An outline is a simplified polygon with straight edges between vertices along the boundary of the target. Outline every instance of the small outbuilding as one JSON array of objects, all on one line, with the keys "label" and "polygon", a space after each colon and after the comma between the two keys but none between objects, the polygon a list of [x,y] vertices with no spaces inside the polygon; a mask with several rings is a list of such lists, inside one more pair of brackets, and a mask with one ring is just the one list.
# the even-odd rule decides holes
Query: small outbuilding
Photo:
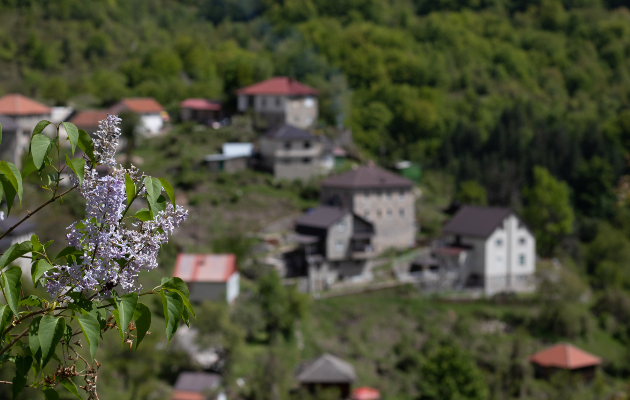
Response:
[{"label": "small outbuilding", "polygon": [[244,170],[248,168],[253,155],[254,147],[253,143],[224,143],[222,146],[222,154],[215,154],[207,155],[204,159],[210,171],[215,172],[223,171],[228,172],[234,172]]},{"label": "small outbuilding", "polygon": [[99,128],[100,122],[106,119],[109,113],[105,110],[84,110],[75,113],[71,118],[70,121],[72,123],[79,129],[85,130],[88,134],[93,135]]},{"label": "small outbuilding", "polygon": [[303,365],[297,372],[297,379],[302,387],[312,393],[316,393],[318,390],[334,388],[339,388],[341,399],[346,399],[350,398],[352,384],[356,379],[356,374],[353,366],[341,359],[329,354],[323,354],[323,355]]},{"label": "small outbuilding", "polygon": [[535,366],[535,373],[538,378],[549,378],[552,374],[558,370],[566,370],[583,375],[584,379],[591,380],[595,375],[595,371],[598,365],[602,364],[602,359],[584,351],[570,344],[560,343],[536,353],[527,359]]},{"label": "small outbuilding", "polygon": [[200,372],[184,372],[179,375],[170,399],[173,400],[225,400],[226,396],[223,392],[219,392],[219,388],[221,380],[219,374]]},{"label": "small outbuilding", "polygon": [[210,126],[219,122],[222,118],[222,107],[220,102],[199,98],[190,98],[180,102],[180,116],[182,121],[193,121]]},{"label": "small outbuilding", "polygon": [[160,134],[164,127],[164,123],[170,119],[162,105],[153,98],[147,97],[145,98],[124,98],[109,109],[110,114],[120,115],[123,112],[128,111],[137,114],[140,120],[139,129],[140,133],[146,136],[154,136]]},{"label": "small outbuilding", "polygon": [[194,254],[180,253],[177,257],[174,273],[174,277],[178,277],[187,283],[190,293],[189,300],[198,302],[206,300],[225,300],[230,304],[238,297],[240,289],[240,276],[236,264],[236,256],[233,254]]}]

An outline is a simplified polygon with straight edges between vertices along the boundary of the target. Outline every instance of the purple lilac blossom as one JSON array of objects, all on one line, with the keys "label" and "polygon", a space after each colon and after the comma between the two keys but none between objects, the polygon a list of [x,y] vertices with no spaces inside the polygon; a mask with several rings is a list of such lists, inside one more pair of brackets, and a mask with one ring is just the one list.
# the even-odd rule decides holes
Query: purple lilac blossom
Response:
[{"label": "purple lilac blossom", "polygon": [[45,274],[47,291],[55,296],[65,290],[81,291],[86,290],[96,291],[99,297],[108,297],[114,287],[119,287],[126,293],[140,290],[142,286],[137,283],[138,274],[143,270],[151,270],[158,266],[157,257],[161,245],[168,242],[168,236],[188,217],[188,212],[181,207],[168,204],[165,210],[159,212],[152,221],[137,221],[129,228],[121,221],[125,207],[126,194],[124,179],[125,174],[129,174],[138,186],[144,176],[133,166],[129,169],[125,169],[115,164],[114,157],[120,131],[118,127],[120,120],[117,116],[110,116],[102,122],[97,136],[101,139],[94,139],[95,153],[99,155],[99,160],[113,168],[112,175],[99,178],[94,166],[86,165],[84,180],[80,188],[81,193],[86,200],[86,217],[68,226],[69,232],[66,236],[69,246],[82,251],[84,255],[70,265],[57,265]]}]

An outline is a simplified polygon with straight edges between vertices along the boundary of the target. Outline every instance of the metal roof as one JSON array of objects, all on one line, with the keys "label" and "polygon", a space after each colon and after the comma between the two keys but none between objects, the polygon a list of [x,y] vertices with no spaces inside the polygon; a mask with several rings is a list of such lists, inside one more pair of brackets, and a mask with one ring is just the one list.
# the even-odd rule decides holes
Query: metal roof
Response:
[{"label": "metal roof", "polygon": [[291,78],[279,76],[242,88],[237,91],[237,94],[256,95],[318,95],[319,92],[315,89],[299,82]]},{"label": "metal roof", "polygon": [[297,378],[300,383],[350,383],[356,380],[356,375],[353,366],[346,362],[330,354],[325,354],[306,364],[299,372]]},{"label": "metal roof", "polygon": [[174,389],[178,391],[195,392],[202,392],[214,389],[220,384],[220,375],[212,373],[198,372],[184,372],[179,375],[175,384]]},{"label": "metal roof", "polygon": [[319,206],[310,210],[298,218],[296,225],[306,226],[326,229],[351,211],[344,209],[338,207],[324,206]]},{"label": "metal roof", "polygon": [[178,277],[187,282],[226,282],[233,274],[237,272],[236,263],[236,258],[234,254],[194,254],[180,253],[177,257],[175,268],[173,276]]},{"label": "metal roof", "polygon": [[443,232],[451,234],[470,236],[476,236],[485,238],[491,235],[494,231],[507,217],[514,212],[508,208],[477,206],[463,206],[458,211],[443,227]]},{"label": "metal roof", "polygon": [[530,362],[546,367],[551,367],[567,369],[577,369],[601,364],[601,358],[597,357],[578,348],[572,345],[564,343],[560,343],[536,353],[528,358]]},{"label": "metal roof", "polygon": [[278,127],[273,128],[266,132],[264,136],[268,138],[276,139],[291,140],[311,140],[317,138],[307,131],[298,128],[291,125],[283,125]]},{"label": "metal roof", "polygon": [[411,187],[413,182],[398,175],[385,170],[373,164],[370,164],[342,174],[331,177],[323,181],[321,185],[323,187],[358,188],[380,188],[403,187]]}]

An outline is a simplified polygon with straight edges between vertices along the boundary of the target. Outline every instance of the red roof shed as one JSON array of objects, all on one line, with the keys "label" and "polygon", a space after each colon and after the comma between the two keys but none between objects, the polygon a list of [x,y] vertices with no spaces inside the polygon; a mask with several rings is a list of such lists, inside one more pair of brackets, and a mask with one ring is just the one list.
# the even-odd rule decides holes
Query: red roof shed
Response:
[{"label": "red roof shed", "polygon": [[186,282],[227,282],[232,275],[237,272],[236,263],[236,258],[234,254],[194,254],[180,253],[177,257],[174,273],[174,276],[180,278]]},{"label": "red roof shed", "polygon": [[118,114],[123,110],[129,110],[135,113],[142,114],[162,113],[164,109],[161,104],[157,102],[154,98],[147,97],[145,98],[124,98],[118,103],[111,107],[110,112],[114,114]]},{"label": "red roof shed", "polygon": [[213,102],[205,99],[197,98],[190,98],[185,100],[180,103],[180,108],[188,108],[194,110],[202,110],[217,111],[221,110],[221,104],[217,102]]},{"label": "red roof shed", "polygon": [[602,361],[601,358],[597,357],[578,348],[570,344],[560,343],[532,355],[528,360],[533,363],[545,367],[551,367],[563,369],[572,370],[599,365]]},{"label": "red roof shed", "polygon": [[315,96],[319,94],[318,90],[287,77],[279,76],[281,77],[276,77],[242,88],[237,91],[237,94],[254,95],[315,95]]}]

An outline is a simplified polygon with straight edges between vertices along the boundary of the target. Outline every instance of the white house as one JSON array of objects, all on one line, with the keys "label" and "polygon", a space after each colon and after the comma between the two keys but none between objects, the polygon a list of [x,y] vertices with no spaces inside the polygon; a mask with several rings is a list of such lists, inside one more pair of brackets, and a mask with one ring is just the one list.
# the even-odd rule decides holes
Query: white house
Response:
[{"label": "white house", "polygon": [[130,111],[138,115],[140,119],[140,133],[146,136],[154,136],[159,134],[164,126],[164,122],[168,120],[168,115],[162,106],[154,98],[150,98],[125,98],[111,107],[108,113],[118,115],[125,111]]},{"label": "white house", "polygon": [[512,209],[506,208],[474,206],[463,206],[443,228],[445,243],[434,252],[442,267],[458,268],[460,286],[481,287],[486,295],[492,295],[499,292],[525,292],[534,290],[534,279],[536,256],[536,245],[534,235]]},{"label": "white house", "polygon": [[236,266],[236,256],[233,254],[194,254],[180,253],[177,257],[174,273],[174,277],[178,277],[185,281],[188,286],[191,301],[217,300],[224,299],[230,304],[238,297],[240,288],[240,276]]},{"label": "white house", "polygon": [[317,122],[318,114],[318,91],[291,78],[279,76],[237,90],[237,107],[239,112],[244,112],[252,108],[254,113],[266,121],[269,128],[276,127],[281,125],[288,124],[304,129],[310,128]]}]

